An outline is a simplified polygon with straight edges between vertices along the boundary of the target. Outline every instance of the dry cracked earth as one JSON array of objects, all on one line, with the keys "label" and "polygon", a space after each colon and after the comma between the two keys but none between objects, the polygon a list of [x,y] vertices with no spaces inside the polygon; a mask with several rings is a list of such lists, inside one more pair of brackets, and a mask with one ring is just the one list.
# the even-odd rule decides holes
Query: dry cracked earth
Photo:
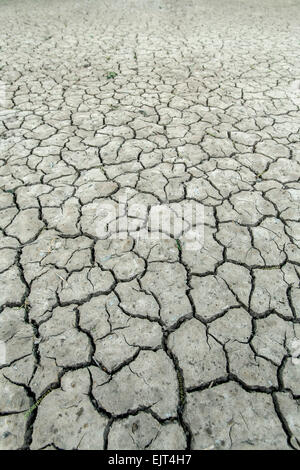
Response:
[{"label": "dry cracked earth", "polygon": [[[0,222],[1,226],[0,317],[0,449],[296,449],[300,447],[300,226],[300,133],[300,5],[298,0],[115,0],[15,1],[1,0],[0,5]],[[105,237],[99,231],[98,207],[104,202],[116,205],[126,196],[121,212],[135,229],[143,229],[150,206],[194,203],[204,207],[203,247],[191,251],[182,239],[173,235],[159,239],[113,237],[114,229],[108,222]],[[145,208],[145,213],[130,213],[130,203]]]}]

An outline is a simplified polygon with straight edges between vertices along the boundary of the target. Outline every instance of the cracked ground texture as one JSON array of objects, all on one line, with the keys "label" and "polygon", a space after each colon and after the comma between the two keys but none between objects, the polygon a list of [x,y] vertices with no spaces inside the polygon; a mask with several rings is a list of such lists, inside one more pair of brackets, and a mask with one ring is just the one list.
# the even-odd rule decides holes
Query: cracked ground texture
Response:
[{"label": "cracked ground texture", "polygon": [[[300,3],[296,0],[114,0],[0,1],[0,60],[1,72],[0,125],[0,338],[3,356],[0,366],[0,449],[296,449],[300,447],[300,318],[300,182],[300,59]],[[125,193],[132,202],[145,206],[192,201],[204,205],[204,241],[202,249],[191,251],[175,237],[158,241],[98,237],[95,213],[100,202],[115,204]],[[142,221],[141,215],[129,218],[133,226]]]}]

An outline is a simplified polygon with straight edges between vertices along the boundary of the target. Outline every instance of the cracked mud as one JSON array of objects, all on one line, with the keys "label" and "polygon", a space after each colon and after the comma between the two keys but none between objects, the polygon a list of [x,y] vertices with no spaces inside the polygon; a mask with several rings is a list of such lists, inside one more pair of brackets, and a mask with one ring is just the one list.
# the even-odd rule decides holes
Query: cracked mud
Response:
[{"label": "cracked mud", "polygon": [[[299,34],[300,10],[297,0],[205,0],[59,1],[0,1],[0,252],[0,449],[300,449],[300,181],[300,99]],[[151,205],[199,203],[204,207],[203,248],[190,251],[180,235],[156,240],[109,237],[117,228],[110,222],[106,236],[100,236],[96,210],[103,202],[115,205],[125,195],[134,204],[147,208],[140,213],[122,204],[122,217],[127,215],[132,231],[144,229],[144,217]]]}]

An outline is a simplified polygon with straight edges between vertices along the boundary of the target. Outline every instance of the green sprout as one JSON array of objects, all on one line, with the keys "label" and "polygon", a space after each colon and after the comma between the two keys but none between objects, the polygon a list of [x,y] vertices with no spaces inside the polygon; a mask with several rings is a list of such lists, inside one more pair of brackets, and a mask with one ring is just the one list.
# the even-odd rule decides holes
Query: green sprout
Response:
[{"label": "green sprout", "polygon": [[108,79],[112,79],[116,77],[117,75],[117,73],[112,71],[108,72],[108,73],[106,77]]},{"label": "green sprout", "polygon": [[182,248],[181,243],[179,239],[176,239],[176,241],[177,247],[179,251],[182,251]]}]

